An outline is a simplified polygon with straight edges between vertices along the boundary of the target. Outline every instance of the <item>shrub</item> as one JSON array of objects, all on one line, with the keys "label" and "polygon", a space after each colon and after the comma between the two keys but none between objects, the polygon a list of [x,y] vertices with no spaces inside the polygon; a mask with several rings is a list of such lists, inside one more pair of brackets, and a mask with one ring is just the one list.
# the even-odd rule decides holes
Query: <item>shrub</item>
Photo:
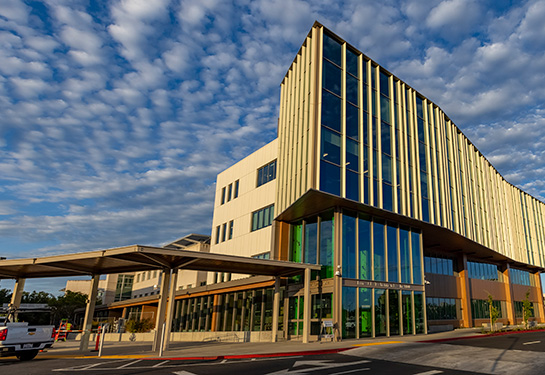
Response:
[{"label": "shrub", "polygon": [[137,333],[147,332],[154,328],[154,324],[151,319],[147,318],[139,320],[132,319],[127,321],[125,325],[126,332]]}]

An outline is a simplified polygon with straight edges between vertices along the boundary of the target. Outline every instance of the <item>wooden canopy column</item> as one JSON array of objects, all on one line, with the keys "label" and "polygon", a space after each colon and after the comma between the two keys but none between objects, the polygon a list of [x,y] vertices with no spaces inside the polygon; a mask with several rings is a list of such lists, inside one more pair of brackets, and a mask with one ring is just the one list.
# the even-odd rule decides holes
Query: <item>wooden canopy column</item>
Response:
[{"label": "wooden canopy column", "polygon": [[503,275],[503,282],[505,286],[505,290],[506,306],[507,312],[508,324],[516,324],[515,309],[514,307],[513,290],[511,282],[511,275],[510,268],[509,264],[505,264],[502,271]]},{"label": "wooden canopy column", "polygon": [[458,258],[459,274],[461,290],[462,319],[462,327],[467,328],[472,327],[473,323],[471,311],[471,292],[469,282],[467,259],[467,254],[462,254],[462,256]]}]

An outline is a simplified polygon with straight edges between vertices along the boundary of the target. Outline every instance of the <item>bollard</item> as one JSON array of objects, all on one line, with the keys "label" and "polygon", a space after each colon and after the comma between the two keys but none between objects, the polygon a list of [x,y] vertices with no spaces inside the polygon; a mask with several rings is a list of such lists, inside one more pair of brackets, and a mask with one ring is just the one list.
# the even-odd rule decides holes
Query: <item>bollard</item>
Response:
[{"label": "bollard", "polygon": [[96,340],[95,344],[95,348],[94,351],[98,351],[99,349],[100,340],[101,330],[102,326],[99,326],[97,332]]},{"label": "bollard", "polygon": [[161,357],[163,356],[164,344],[164,337],[166,329],[166,323],[163,323],[163,325],[161,331],[161,338],[159,350],[159,357]]},{"label": "bollard", "polygon": [[99,350],[98,357],[101,357],[103,348],[105,335],[108,327],[108,324],[104,324],[106,325],[102,326],[101,335],[102,336],[100,340],[100,345]]}]

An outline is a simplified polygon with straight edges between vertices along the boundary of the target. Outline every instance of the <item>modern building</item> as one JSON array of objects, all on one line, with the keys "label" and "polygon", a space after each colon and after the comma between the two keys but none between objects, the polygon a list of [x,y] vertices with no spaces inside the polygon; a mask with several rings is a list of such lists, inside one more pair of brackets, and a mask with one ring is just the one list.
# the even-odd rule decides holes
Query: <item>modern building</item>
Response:
[{"label": "modern building", "polygon": [[[533,303],[534,320],[545,322],[540,274],[545,268],[545,204],[507,182],[452,121],[437,105],[320,24],[315,22],[281,83],[278,138],[218,175],[210,252],[318,264],[322,270],[311,273],[310,334],[317,339],[325,320],[333,323],[337,337],[352,338],[417,334],[439,329],[479,326],[489,320],[487,299],[490,294],[504,324],[516,324],[522,321],[522,304],[526,298]],[[173,331],[223,331],[227,332],[268,331],[271,326],[273,279],[218,272],[209,273],[205,284],[178,292],[176,299],[176,317]],[[279,327],[279,336],[297,340],[303,333],[303,285],[300,276],[283,280]]]}]

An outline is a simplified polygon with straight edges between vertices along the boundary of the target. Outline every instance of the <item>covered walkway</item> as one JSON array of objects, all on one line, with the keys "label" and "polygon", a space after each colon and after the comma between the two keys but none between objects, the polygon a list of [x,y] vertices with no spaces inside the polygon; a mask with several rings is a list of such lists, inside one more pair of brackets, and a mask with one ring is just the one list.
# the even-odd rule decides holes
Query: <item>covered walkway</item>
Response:
[{"label": "covered walkway", "polygon": [[273,313],[272,342],[277,340],[280,300],[280,278],[304,274],[304,320],[303,343],[308,343],[310,335],[310,276],[312,270],[320,270],[320,265],[315,265],[274,260],[249,258],[245,257],[135,245],[118,248],[46,257],[8,260],[0,260],[0,279],[16,279],[11,303],[17,308],[20,304],[26,278],[38,278],[89,275],[92,279],[85,315],[80,350],[86,350],[88,346],[100,275],[130,272],[136,272],[161,269],[162,273],[158,311],[156,321],[156,333],[153,345],[154,352],[168,348],[174,310],[174,303],[166,303],[175,299],[178,270],[189,270],[219,272],[228,272],[241,274],[271,276],[275,277]]}]

